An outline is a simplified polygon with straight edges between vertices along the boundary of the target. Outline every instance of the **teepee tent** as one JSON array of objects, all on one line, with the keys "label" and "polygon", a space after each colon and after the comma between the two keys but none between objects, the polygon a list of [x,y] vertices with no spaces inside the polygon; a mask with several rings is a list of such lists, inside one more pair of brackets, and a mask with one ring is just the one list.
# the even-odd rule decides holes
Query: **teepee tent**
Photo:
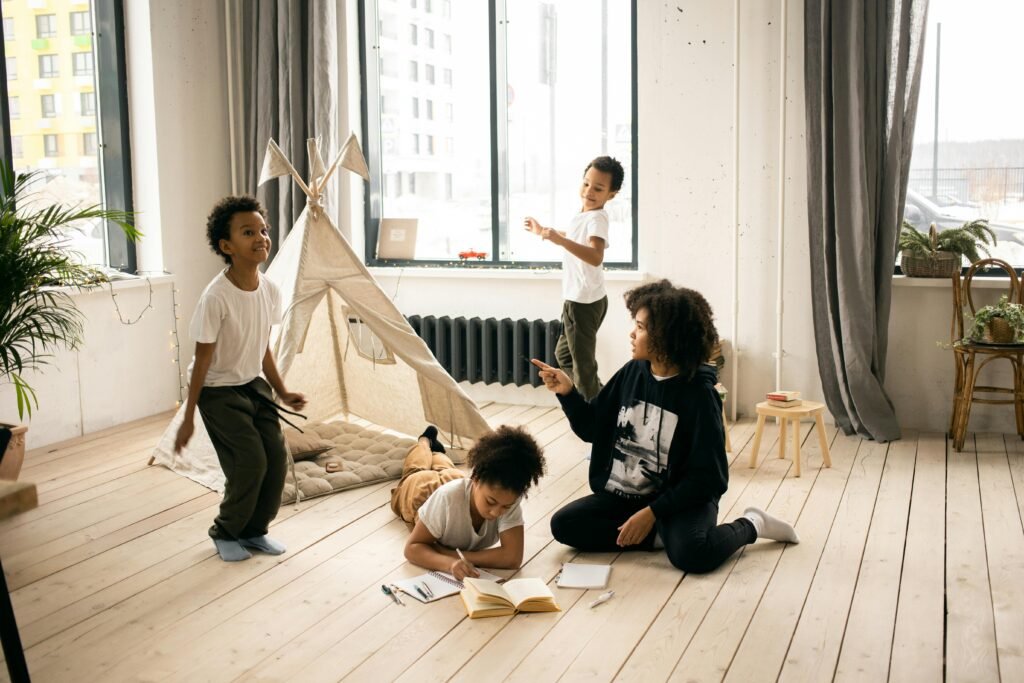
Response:
[{"label": "teepee tent", "polygon": [[[345,415],[357,416],[379,426],[412,435],[419,434],[427,424],[434,424],[453,441],[478,438],[491,430],[474,403],[442,367],[363,264],[322,207],[323,190],[339,165],[368,179],[368,171],[357,140],[353,134],[330,166],[324,166],[315,140],[309,139],[311,178],[305,183],[274,141],[269,141],[259,183],[289,174],[307,196],[307,204],[265,274],[280,287],[285,313],[271,345],[279,372],[291,390],[305,393],[309,402],[304,412],[312,422]],[[194,436],[186,448],[174,455],[173,443],[184,413],[181,407],[154,451],[154,460],[213,489],[223,489],[223,477],[212,445],[198,417]]]}]

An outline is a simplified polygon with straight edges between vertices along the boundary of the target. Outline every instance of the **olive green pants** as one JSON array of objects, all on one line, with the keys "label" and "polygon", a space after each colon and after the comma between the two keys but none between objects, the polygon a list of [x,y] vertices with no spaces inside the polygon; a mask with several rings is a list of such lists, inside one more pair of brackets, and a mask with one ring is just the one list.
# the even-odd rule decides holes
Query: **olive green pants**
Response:
[{"label": "olive green pants", "polygon": [[592,303],[586,304],[566,300],[563,304],[562,319],[562,332],[555,350],[555,358],[560,368],[570,376],[579,392],[588,400],[597,395],[601,387],[596,358],[596,343],[597,333],[606,314],[608,305],[607,296]]},{"label": "olive green pants", "polygon": [[270,523],[276,516],[280,506],[287,466],[287,451],[277,412],[272,406],[274,402],[271,388],[263,378],[257,378],[245,385],[226,387],[204,387],[197,404],[226,478],[224,494],[217,517],[209,531],[211,537],[221,539],[250,538],[266,534]]}]

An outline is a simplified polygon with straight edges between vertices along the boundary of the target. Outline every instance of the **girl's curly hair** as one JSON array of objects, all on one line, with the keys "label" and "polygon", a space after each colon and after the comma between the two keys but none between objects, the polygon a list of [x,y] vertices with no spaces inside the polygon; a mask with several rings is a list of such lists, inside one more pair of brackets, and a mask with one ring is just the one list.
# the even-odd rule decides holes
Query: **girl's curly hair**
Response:
[{"label": "girl's curly hair", "polygon": [[473,469],[472,478],[482,483],[503,488],[522,496],[533,485],[537,484],[545,472],[545,460],[542,450],[534,438],[523,428],[504,425],[476,441],[467,458],[468,463]]},{"label": "girl's curly hair", "polygon": [[230,240],[230,230],[229,226],[232,216],[241,212],[257,212],[263,217],[264,221],[268,221],[267,213],[258,200],[254,197],[246,195],[240,196],[227,196],[218,201],[211,211],[207,219],[207,235],[209,244],[214,253],[222,257],[228,265],[232,264],[231,257],[222,252],[219,245],[219,240]]},{"label": "girl's curly hair", "polygon": [[699,367],[708,360],[718,339],[718,334],[713,322],[713,313],[705,297],[695,290],[673,286],[671,281],[664,280],[648,283],[629,290],[624,295],[626,306],[634,318],[641,309],[648,310],[648,344],[651,354],[676,366],[684,377],[691,378]]}]

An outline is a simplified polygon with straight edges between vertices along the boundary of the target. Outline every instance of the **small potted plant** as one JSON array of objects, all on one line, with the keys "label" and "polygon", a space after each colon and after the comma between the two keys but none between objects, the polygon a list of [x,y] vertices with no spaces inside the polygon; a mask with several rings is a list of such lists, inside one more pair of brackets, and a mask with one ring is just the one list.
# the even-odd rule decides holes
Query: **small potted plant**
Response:
[{"label": "small potted plant", "polygon": [[932,223],[927,235],[916,230],[910,222],[904,220],[899,239],[902,272],[909,277],[943,277],[948,278],[960,270],[963,257],[967,257],[970,262],[980,260],[981,254],[990,255],[986,245],[996,246],[996,236],[988,225],[987,220],[968,221],[959,227],[938,231],[935,223]]},{"label": "small potted plant", "polygon": [[[25,370],[37,370],[48,363],[54,350],[59,348],[76,349],[81,341],[82,315],[68,291],[105,282],[107,278],[101,271],[82,263],[81,257],[69,246],[69,232],[97,221],[112,221],[121,227],[132,241],[142,236],[131,224],[131,214],[97,206],[69,207],[44,201],[34,187],[39,179],[38,173],[16,174],[7,164],[0,164],[0,381],[13,384],[17,401],[18,419],[30,418],[33,405],[38,405],[35,393],[23,376]],[[26,426],[0,423],[0,479],[17,479],[24,455]]]},{"label": "small potted plant", "polygon": [[1005,344],[1019,343],[1024,342],[1024,307],[1020,304],[1009,302],[1007,295],[1003,295],[997,304],[985,306],[975,312],[971,326],[968,333],[967,341],[980,341],[988,343]]}]

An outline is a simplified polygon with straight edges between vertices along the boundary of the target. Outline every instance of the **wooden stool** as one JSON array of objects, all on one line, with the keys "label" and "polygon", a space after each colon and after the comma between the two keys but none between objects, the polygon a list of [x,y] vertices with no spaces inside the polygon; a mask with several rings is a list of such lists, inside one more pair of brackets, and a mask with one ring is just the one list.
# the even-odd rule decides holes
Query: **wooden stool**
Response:
[{"label": "wooden stool", "polygon": [[806,417],[813,417],[815,421],[824,463],[826,467],[831,467],[831,461],[823,419],[824,404],[810,401],[803,401],[799,407],[783,408],[771,405],[765,401],[757,404],[756,409],[758,417],[749,466],[754,469],[757,465],[757,457],[766,417],[776,417],[780,419],[779,443],[778,458],[784,458],[787,433],[787,423],[792,421],[793,431],[795,476],[801,476],[800,450],[800,420]]}]

